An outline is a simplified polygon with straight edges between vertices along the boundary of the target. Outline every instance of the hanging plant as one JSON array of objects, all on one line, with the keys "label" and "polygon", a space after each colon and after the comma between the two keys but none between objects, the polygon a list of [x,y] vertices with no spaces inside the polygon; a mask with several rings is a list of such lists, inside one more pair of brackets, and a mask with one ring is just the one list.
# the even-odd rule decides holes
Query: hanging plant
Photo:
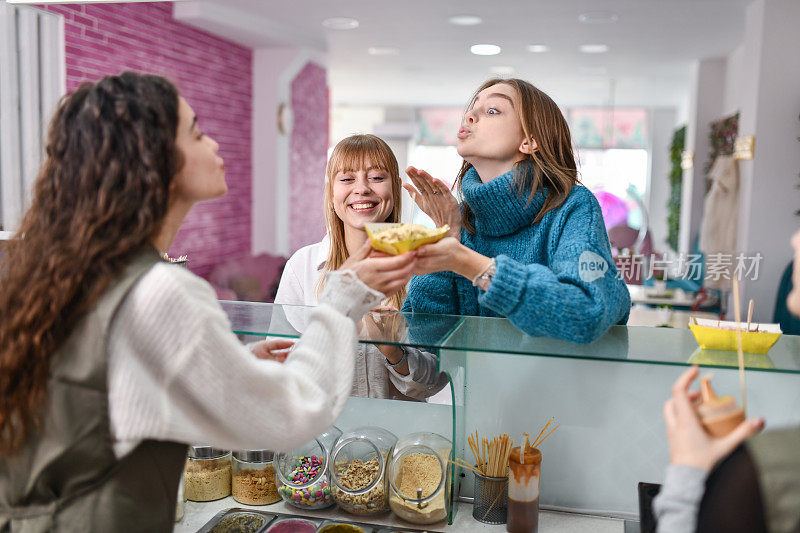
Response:
[{"label": "hanging plant", "polygon": [[[704,169],[704,175],[707,177],[713,163],[719,155],[733,155],[735,140],[738,134],[739,116],[738,110],[735,114],[712,122],[710,124],[709,140],[710,146],[709,156]],[[707,182],[707,186],[710,187],[710,182]]]},{"label": "hanging plant", "polygon": [[681,156],[685,146],[686,125],[674,131],[670,149],[670,154],[671,168],[669,176],[670,188],[670,194],[667,206],[668,208],[668,243],[673,250],[678,250],[679,230],[682,188],[682,177]]}]

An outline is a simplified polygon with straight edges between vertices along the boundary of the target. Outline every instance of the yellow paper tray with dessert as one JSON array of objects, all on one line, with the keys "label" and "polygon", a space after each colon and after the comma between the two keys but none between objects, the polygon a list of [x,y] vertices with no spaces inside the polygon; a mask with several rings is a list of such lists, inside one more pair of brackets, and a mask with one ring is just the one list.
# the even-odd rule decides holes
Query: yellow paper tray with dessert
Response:
[{"label": "yellow paper tray with dessert", "polygon": [[397,255],[413,250],[425,244],[433,243],[442,239],[450,229],[448,225],[433,229],[417,224],[387,223],[366,223],[365,228],[373,248],[388,254]]},{"label": "yellow paper tray with dessert", "polygon": [[[700,347],[707,350],[720,350],[737,351],[737,344],[736,323],[731,321],[717,321],[708,319],[692,318],[688,325]],[[782,335],[779,324],[751,324],[748,332],[745,322],[742,332],[742,348],[744,352],[755,354],[766,354]]]}]

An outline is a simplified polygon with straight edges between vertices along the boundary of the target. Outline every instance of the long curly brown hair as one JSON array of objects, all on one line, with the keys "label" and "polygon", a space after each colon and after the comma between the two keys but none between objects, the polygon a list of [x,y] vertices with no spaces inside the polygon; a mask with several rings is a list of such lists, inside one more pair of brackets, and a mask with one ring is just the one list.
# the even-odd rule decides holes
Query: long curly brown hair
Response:
[{"label": "long curly brown hair", "polygon": [[168,206],[170,183],[183,162],[176,144],[179,98],[175,85],[162,77],[127,72],[85,84],[61,101],[49,127],[44,165],[34,185],[32,204],[23,217],[18,233],[8,242],[0,268],[0,454],[10,454],[20,449],[41,421],[41,405],[46,395],[51,361],[78,322],[136,253],[144,249],[159,231]]}]

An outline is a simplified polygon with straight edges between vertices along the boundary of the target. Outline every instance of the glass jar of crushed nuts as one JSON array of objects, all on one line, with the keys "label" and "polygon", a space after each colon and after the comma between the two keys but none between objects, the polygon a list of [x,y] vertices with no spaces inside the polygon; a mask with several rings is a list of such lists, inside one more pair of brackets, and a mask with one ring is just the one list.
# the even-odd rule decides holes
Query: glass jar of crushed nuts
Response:
[{"label": "glass jar of crushed nuts", "polygon": [[232,471],[232,497],[240,503],[248,505],[266,505],[274,503],[281,499],[276,486],[275,473],[273,463],[273,452],[268,450],[247,450],[233,452]]},{"label": "glass jar of crushed nuts", "polygon": [[388,460],[397,441],[397,437],[389,431],[376,427],[364,427],[344,434],[339,440],[331,455],[333,491],[334,499],[342,510],[357,515],[371,515],[389,511],[388,498],[388,480],[386,475]]}]

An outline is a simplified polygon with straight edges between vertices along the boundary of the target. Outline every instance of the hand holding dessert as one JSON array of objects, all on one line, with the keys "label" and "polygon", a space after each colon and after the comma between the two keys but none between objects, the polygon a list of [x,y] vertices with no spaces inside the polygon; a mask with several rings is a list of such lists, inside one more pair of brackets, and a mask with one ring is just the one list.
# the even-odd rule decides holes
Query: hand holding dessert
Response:
[{"label": "hand holding dessert", "polygon": [[708,472],[722,458],[726,456],[740,444],[763,428],[765,422],[760,418],[744,420],[729,433],[722,437],[714,437],[705,430],[694,403],[700,398],[700,391],[689,391],[690,386],[698,374],[698,367],[694,366],[684,372],[673,385],[672,396],[664,405],[663,409],[670,449],[670,460],[672,464],[691,466]]},{"label": "hand holding dessert", "polygon": [[419,224],[389,223],[366,223],[365,229],[373,248],[390,255],[397,255],[414,250],[426,244],[437,242],[446,236],[450,230],[448,225],[431,229]]},{"label": "hand holding dessert", "polygon": [[389,297],[405,286],[411,277],[416,267],[416,252],[412,251],[401,255],[394,256],[373,252],[370,241],[366,240],[357,251],[348,258],[341,266],[341,270],[351,270],[367,285]]}]

